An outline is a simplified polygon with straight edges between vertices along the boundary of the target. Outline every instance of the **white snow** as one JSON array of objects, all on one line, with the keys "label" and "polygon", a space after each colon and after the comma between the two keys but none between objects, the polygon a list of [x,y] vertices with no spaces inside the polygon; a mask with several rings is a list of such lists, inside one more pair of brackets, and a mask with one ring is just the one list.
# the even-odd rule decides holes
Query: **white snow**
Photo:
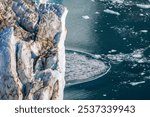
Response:
[{"label": "white snow", "polygon": [[64,14],[63,14],[61,19],[62,25],[62,32],[60,37],[60,41],[58,45],[58,62],[59,60],[58,65],[58,71],[60,72],[59,76],[60,74],[59,80],[58,78],[60,87],[58,88],[62,89],[58,91],[60,91],[59,93],[60,95],[58,99],[63,99],[63,91],[65,84],[65,78],[64,80],[65,76],[65,69],[66,71],[65,66],[66,62],[65,57],[65,46],[64,42],[66,38],[67,31],[65,26],[66,22],[65,22],[67,14],[68,14],[68,10],[69,9],[65,8]]},{"label": "white snow", "polygon": [[107,13],[115,15],[120,15],[120,13],[109,9],[104,10],[105,13]]}]

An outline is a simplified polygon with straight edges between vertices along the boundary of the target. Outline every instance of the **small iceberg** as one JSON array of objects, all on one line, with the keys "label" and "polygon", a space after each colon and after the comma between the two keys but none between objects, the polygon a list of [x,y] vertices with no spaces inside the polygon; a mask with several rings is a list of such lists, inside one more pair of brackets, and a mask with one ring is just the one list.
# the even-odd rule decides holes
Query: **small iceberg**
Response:
[{"label": "small iceberg", "polygon": [[145,9],[150,9],[150,4],[145,5],[147,4],[136,4],[137,7]]},{"label": "small iceberg", "polygon": [[114,3],[123,4],[124,2],[124,0],[110,0]]},{"label": "small iceberg", "polygon": [[141,81],[139,82],[130,82],[129,84],[133,86],[139,85],[140,84],[144,84],[145,82],[146,81]]},{"label": "small iceberg", "polygon": [[101,13],[97,11],[94,13],[97,14],[97,15]]},{"label": "small iceberg", "polygon": [[81,17],[84,19],[89,19],[91,18],[87,15]]},{"label": "small iceberg", "polygon": [[141,49],[138,49],[134,51],[133,52],[131,55],[131,57],[139,59],[143,57],[143,51],[145,50]]},{"label": "small iceberg", "polygon": [[90,0],[93,2],[95,2],[95,0]]},{"label": "small iceberg", "polygon": [[148,30],[140,30],[141,33],[148,33]]},{"label": "small iceberg", "polygon": [[119,16],[120,14],[121,13],[108,9],[104,10],[105,13],[107,13]]}]

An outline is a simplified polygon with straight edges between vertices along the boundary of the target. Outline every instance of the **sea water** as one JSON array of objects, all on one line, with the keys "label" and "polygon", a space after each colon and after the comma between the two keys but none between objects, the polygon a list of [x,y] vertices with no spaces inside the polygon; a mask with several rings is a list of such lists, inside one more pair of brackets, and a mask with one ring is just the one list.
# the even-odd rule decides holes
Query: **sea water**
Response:
[{"label": "sea water", "polygon": [[71,86],[65,88],[65,99],[150,99],[150,93],[148,92],[150,89],[150,26],[150,8],[146,7],[150,4],[150,0],[64,0],[63,3],[69,9],[69,13],[67,17],[67,26],[68,32],[66,42],[66,48],[77,50],[94,54],[96,58],[102,58],[111,63],[111,69],[108,73],[101,77],[96,80]]},{"label": "sea water", "polygon": [[[65,95],[64,99],[121,99],[150,99],[150,92],[149,94],[150,86],[150,24],[150,10],[149,6],[150,2],[149,0],[63,0],[53,0],[52,2],[63,4],[67,7],[69,11],[66,22],[68,32],[66,42],[66,48],[77,51],[81,51],[93,54],[96,59],[100,59],[106,62],[111,64],[111,68],[109,72],[103,76],[95,80],[84,83],[74,84],[76,85],[66,86],[64,94]],[[78,71],[76,67],[73,72]],[[71,52],[74,53],[74,51]]]}]

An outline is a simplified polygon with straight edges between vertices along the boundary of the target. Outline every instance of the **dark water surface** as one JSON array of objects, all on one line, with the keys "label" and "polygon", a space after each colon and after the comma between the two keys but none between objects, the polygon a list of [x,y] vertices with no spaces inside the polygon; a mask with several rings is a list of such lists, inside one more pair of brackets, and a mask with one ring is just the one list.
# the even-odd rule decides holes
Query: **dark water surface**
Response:
[{"label": "dark water surface", "polygon": [[111,63],[112,68],[106,75],[96,80],[85,83],[75,85],[71,86],[65,88],[65,99],[79,99],[83,100],[87,99],[91,100],[98,99],[150,99],[150,43],[150,8],[145,8],[140,5],[150,5],[150,0],[120,0],[119,3],[114,0],[64,0],[63,3],[68,8],[69,12],[66,23],[67,23],[68,35],[67,34],[66,47],[68,48],[91,53],[96,55],[100,55],[100,57],[104,58]]}]

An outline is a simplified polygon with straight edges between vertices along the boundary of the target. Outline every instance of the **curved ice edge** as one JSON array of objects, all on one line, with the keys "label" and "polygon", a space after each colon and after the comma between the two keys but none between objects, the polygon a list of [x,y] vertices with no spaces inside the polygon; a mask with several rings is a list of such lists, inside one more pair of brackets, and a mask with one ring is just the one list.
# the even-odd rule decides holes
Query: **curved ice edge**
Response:
[{"label": "curved ice edge", "polygon": [[96,58],[93,56],[95,55],[87,52],[77,50],[71,49],[66,48],[65,50],[67,54],[67,52],[73,53],[73,52],[77,53],[90,57],[94,59],[101,60],[101,62],[103,62],[107,67],[108,65],[108,69],[104,72],[100,74],[93,77],[91,77],[87,79],[72,80],[68,82],[67,81],[65,87],[70,87],[68,86],[76,85],[80,84],[85,83],[96,80],[102,77],[107,74],[110,70],[111,69],[111,65],[110,62],[107,62],[103,60],[100,58]]}]

